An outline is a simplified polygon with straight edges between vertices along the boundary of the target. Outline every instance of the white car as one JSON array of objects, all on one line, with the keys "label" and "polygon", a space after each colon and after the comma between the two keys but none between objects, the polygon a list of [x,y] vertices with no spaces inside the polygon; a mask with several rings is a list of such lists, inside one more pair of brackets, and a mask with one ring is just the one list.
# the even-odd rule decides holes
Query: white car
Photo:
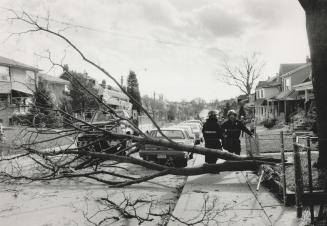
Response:
[{"label": "white car", "polygon": [[195,136],[192,130],[191,126],[187,125],[177,124],[179,125],[175,125],[168,128],[180,128],[184,129],[188,136],[195,141]]},{"label": "white car", "polygon": [[203,124],[201,120],[189,120],[184,123],[197,123],[201,128],[203,125]]},{"label": "white car", "polygon": [[[183,151],[179,151],[169,148],[160,146],[150,145],[146,144],[139,152],[140,157],[148,161],[153,161],[160,164],[171,165],[178,167],[183,167],[187,166],[187,162],[190,157],[190,153]],[[163,134],[174,141],[174,142],[182,144],[193,145],[194,140],[190,138],[185,130],[181,128],[162,128],[161,130]],[[153,130],[148,134],[155,138],[163,138],[161,134],[157,130]]]},{"label": "white car", "polygon": [[185,123],[180,124],[180,126],[189,126],[191,129],[193,135],[195,139],[195,144],[199,144],[203,141],[203,137],[202,128],[198,123],[185,122]]}]

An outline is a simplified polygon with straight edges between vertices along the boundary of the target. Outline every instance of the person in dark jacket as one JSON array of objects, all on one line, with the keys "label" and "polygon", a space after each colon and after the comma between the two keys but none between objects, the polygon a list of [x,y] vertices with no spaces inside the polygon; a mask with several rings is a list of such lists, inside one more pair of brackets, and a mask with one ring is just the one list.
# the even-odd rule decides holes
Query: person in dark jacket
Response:
[{"label": "person in dark jacket", "polygon": [[[222,130],[218,122],[217,116],[215,111],[209,111],[208,116],[208,118],[204,124],[202,130],[205,142],[205,146],[206,148],[217,149],[221,149],[222,147],[221,141],[223,138],[222,134]],[[209,164],[215,164],[218,158],[214,155],[210,154],[206,154],[205,157],[205,162]]]},{"label": "person in dark jacket", "polygon": [[243,131],[249,135],[250,136],[252,136],[252,134],[241,121],[237,120],[237,115],[235,111],[234,110],[230,110],[227,115],[228,116],[228,120],[227,121],[223,123],[222,128],[224,135],[224,140],[223,144],[224,148],[230,152],[235,154],[240,155],[241,149],[240,140],[239,138],[241,134],[241,131]]}]

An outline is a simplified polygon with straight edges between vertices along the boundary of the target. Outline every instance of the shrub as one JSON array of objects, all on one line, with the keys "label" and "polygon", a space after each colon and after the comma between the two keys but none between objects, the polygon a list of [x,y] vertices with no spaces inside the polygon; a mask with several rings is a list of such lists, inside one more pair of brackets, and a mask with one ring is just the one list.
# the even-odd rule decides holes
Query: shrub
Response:
[{"label": "shrub", "polygon": [[268,118],[264,120],[263,123],[264,127],[269,129],[275,126],[276,123],[276,119],[272,118]]}]

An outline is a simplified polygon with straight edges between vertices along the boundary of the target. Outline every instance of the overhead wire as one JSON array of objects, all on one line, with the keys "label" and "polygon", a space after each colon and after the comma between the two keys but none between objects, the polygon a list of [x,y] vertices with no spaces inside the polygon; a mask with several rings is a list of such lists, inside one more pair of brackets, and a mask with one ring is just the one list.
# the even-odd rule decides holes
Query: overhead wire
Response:
[{"label": "overhead wire", "polygon": [[[193,45],[188,44],[179,42],[170,41],[152,37],[147,37],[139,35],[135,35],[127,34],[122,32],[117,29],[110,29],[112,30],[105,29],[101,29],[83,25],[78,24],[61,20],[54,19],[49,17],[42,16],[33,14],[26,11],[0,6],[0,9],[17,12],[23,13],[23,12],[27,13],[32,16],[43,20],[47,20],[60,24],[68,26],[73,26],[73,27],[91,31],[93,32],[102,33],[106,33],[125,38],[144,41],[152,41],[161,44],[177,46],[191,48],[197,49],[208,50],[213,48],[218,49],[216,47],[209,47]],[[219,49],[217,50],[222,52],[223,51]]]}]

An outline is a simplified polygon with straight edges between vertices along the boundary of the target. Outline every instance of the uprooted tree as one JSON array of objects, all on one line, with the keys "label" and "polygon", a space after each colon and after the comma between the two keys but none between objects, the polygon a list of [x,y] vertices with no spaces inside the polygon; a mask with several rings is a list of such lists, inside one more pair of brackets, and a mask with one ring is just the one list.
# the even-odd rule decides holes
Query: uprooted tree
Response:
[{"label": "uprooted tree", "polygon": [[[115,110],[104,102],[96,95],[85,87],[76,76],[64,66],[55,62],[51,57],[50,52],[47,58],[54,66],[62,68],[66,75],[76,86],[80,86],[80,90],[86,93],[94,99],[102,110],[101,112],[108,118],[108,123],[99,125],[91,123],[73,116],[63,110],[55,108],[48,109],[48,107],[35,102],[33,107],[61,114],[64,118],[65,130],[39,129],[32,120],[33,129],[27,128],[21,132],[21,139],[15,148],[20,151],[18,155],[1,158],[2,168],[0,174],[2,181],[10,182],[19,180],[28,182],[57,180],[65,178],[87,178],[114,187],[122,187],[143,182],[166,175],[196,175],[226,171],[256,170],[261,164],[273,164],[279,162],[278,159],[256,156],[247,157],[235,155],[226,151],[206,148],[200,146],[179,144],[166,137],[152,117],[137,100],[126,91],[107,70],[91,60],[74,44],[66,37],[60,33],[50,29],[47,20],[44,25],[40,21],[23,11],[20,15],[13,11],[13,20],[22,22],[29,26],[28,30],[18,33],[19,35],[38,32],[43,32],[53,35],[73,48],[85,62],[93,66],[105,75],[129,97],[133,104],[149,118],[162,136],[162,139],[151,137],[144,133],[130,119],[117,114]],[[203,155],[209,153],[226,160],[224,163],[190,167],[186,168],[178,168],[147,161],[138,158],[136,154],[145,145],[151,145],[165,147],[183,152],[195,153]],[[131,176],[121,171],[114,170],[121,167],[117,163],[128,163],[149,169],[151,173],[137,176]],[[121,132],[120,128],[123,123],[134,130],[136,135],[128,134]],[[57,145],[56,141],[68,137],[72,142],[64,146]],[[81,135],[88,136],[92,139],[76,144]],[[107,200],[103,200],[113,207],[119,208]],[[16,164],[29,162],[27,170],[23,167],[27,164]],[[132,217],[128,212],[122,212],[127,216]],[[47,137],[42,139],[39,137]]]}]

